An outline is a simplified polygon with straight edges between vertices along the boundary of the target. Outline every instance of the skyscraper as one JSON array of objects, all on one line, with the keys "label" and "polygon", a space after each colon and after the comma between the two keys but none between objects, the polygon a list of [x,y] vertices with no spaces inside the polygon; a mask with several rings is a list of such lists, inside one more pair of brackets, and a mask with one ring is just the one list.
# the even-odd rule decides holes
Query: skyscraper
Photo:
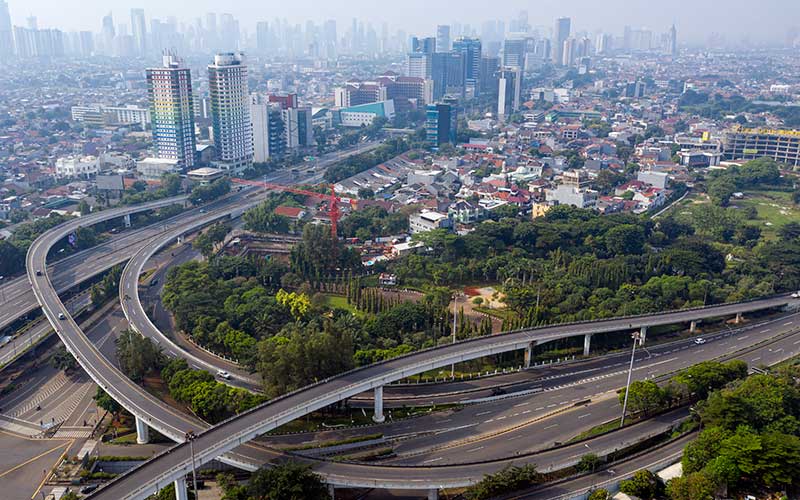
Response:
[{"label": "skyscraper", "polygon": [[161,67],[146,69],[146,75],[148,88],[154,149],[157,158],[177,160],[184,167],[193,167],[195,160],[196,145],[194,130],[194,108],[190,70],[184,66],[182,61],[172,54],[165,54],[162,59],[163,63]]},{"label": "skyscraper", "polygon": [[0,0],[0,56],[11,56],[14,52],[13,35],[11,19],[8,5],[4,0]]},{"label": "skyscraper", "polygon": [[517,67],[505,67],[499,72],[498,103],[498,107],[497,111],[499,120],[503,120],[520,109],[521,100],[522,74],[521,69]]},{"label": "skyscraper", "polygon": [[248,85],[248,73],[243,53],[221,53],[214,56],[214,63],[208,66],[209,78],[209,91],[212,115],[212,124],[219,168],[239,172],[251,165],[253,157],[253,138],[249,110],[250,103]]},{"label": "skyscraper", "polygon": [[451,44],[450,37],[450,25],[437,25],[436,44],[436,52],[446,52],[450,51]]},{"label": "skyscraper", "polygon": [[479,94],[480,90],[478,84],[480,73],[481,49],[481,41],[476,38],[461,37],[453,43],[453,52],[461,55],[463,70],[463,93]]},{"label": "skyscraper", "polygon": [[516,67],[522,68],[524,64],[526,41],[524,38],[512,38],[504,40],[503,53],[503,66]]},{"label": "skyscraper", "polygon": [[457,117],[456,110],[450,104],[440,103],[428,105],[426,111],[426,135],[427,141],[431,147],[436,148],[445,143],[450,143],[455,144],[456,140]]},{"label": "skyscraper", "polygon": [[147,36],[144,10],[139,8],[131,9],[131,32],[133,36],[135,47],[135,49],[139,55],[145,55],[147,50],[146,37]]},{"label": "skyscraper", "polygon": [[552,48],[552,60],[555,65],[563,65],[563,58],[564,42],[570,37],[571,23],[570,18],[558,18],[555,23]]},{"label": "skyscraper", "polygon": [[675,58],[678,54],[678,50],[677,31],[675,25],[673,24],[670,30],[669,37],[669,45],[670,55]]},{"label": "skyscraper", "polygon": [[103,48],[106,55],[113,55],[114,51],[114,41],[116,34],[112,13],[110,11],[102,20],[102,32],[101,30]]}]

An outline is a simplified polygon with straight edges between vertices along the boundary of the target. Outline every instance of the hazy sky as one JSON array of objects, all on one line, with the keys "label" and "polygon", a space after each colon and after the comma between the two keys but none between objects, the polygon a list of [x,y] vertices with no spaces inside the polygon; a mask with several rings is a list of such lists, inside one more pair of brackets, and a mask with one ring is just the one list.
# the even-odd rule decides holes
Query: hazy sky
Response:
[{"label": "hazy sky", "polygon": [[251,32],[256,21],[285,17],[291,22],[303,22],[307,19],[318,21],[333,18],[339,22],[339,31],[343,34],[353,16],[378,24],[386,20],[392,29],[401,28],[421,34],[433,32],[435,25],[457,22],[479,26],[484,19],[509,19],[522,9],[527,9],[531,25],[552,26],[554,17],[567,16],[573,17],[573,29],[592,31],[598,28],[620,34],[624,25],[645,26],[658,32],[665,31],[673,21],[677,24],[682,40],[705,40],[711,32],[723,33],[730,41],[747,37],[754,41],[769,40],[784,40],[791,25],[800,25],[800,0],[518,0],[242,0],[230,2],[210,0],[8,0],[14,24],[23,25],[27,16],[32,14],[38,17],[40,27],[57,27],[69,30],[77,29],[98,31],[102,16],[112,9],[116,23],[129,24],[131,6],[145,8],[147,18],[174,15],[180,20],[189,20],[209,12],[230,12],[240,19],[243,28]]}]

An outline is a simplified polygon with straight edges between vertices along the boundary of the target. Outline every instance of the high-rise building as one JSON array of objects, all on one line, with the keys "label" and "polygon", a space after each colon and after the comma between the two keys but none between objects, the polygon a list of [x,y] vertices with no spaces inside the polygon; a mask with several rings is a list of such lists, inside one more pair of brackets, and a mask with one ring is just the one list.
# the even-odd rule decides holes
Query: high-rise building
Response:
[{"label": "high-rise building", "polygon": [[498,90],[498,71],[500,64],[499,58],[495,57],[482,57],[481,61],[480,80],[481,93],[485,93],[492,94]]},{"label": "high-rise building", "polygon": [[675,25],[673,24],[670,30],[669,37],[669,49],[671,57],[676,57],[678,54],[678,49],[677,30]]},{"label": "high-rise building", "polygon": [[110,12],[105,16],[103,17],[102,22],[101,38],[103,47],[103,51],[105,55],[114,55],[114,42],[116,35],[112,13]]},{"label": "high-rise building", "polygon": [[182,167],[192,167],[195,163],[196,146],[194,124],[194,105],[190,70],[175,55],[165,54],[162,59],[162,67],[148,68],[146,73],[154,150],[156,158],[177,160]]},{"label": "high-rise building", "polygon": [[253,138],[254,162],[263,163],[272,158],[279,158],[285,155],[287,139],[283,117],[283,111],[279,103],[271,103],[259,95],[253,94],[250,100],[250,115]]},{"label": "high-rise building", "polygon": [[564,42],[570,37],[571,23],[571,18],[558,18],[555,23],[552,48],[552,62],[557,65],[562,65],[564,60],[563,56]]},{"label": "high-rise building", "polygon": [[479,85],[481,52],[481,41],[476,38],[461,37],[453,43],[453,53],[461,55],[463,74],[463,86],[462,95],[470,94],[474,95],[480,92]]},{"label": "high-rise building", "polygon": [[504,41],[503,52],[503,66],[524,68],[526,41],[524,38],[511,38]]},{"label": "high-rise building", "polygon": [[0,56],[11,56],[14,52],[14,47],[12,25],[8,4],[5,0],[0,0]]},{"label": "high-rise building", "polygon": [[436,42],[436,52],[446,52],[450,51],[451,44],[450,31],[450,25],[437,25]]},{"label": "high-rise building", "polygon": [[218,53],[214,58],[214,63],[208,66],[209,78],[209,91],[212,115],[212,126],[218,159],[218,167],[224,170],[239,172],[251,165],[253,157],[253,141],[252,126],[249,114],[250,106],[248,83],[248,72],[243,53]]},{"label": "high-rise building", "polygon": [[147,45],[146,41],[147,35],[144,9],[139,8],[131,9],[131,33],[133,37],[135,45],[135,49],[139,55],[145,55],[147,50]]},{"label": "high-rise building", "polygon": [[422,52],[411,52],[407,54],[406,61],[406,75],[410,77],[430,79],[432,74],[432,68],[433,60],[437,54],[430,54]]},{"label": "high-rise building", "polygon": [[569,38],[563,42],[562,52],[562,56],[561,65],[567,67],[574,65],[576,54],[576,47],[577,43],[574,38]]},{"label": "high-rise building", "polygon": [[796,167],[800,166],[800,130],[757,128],[747,128],[736,126],[725,132],[723,140],[723,156],[725,160],[752,160],[767,157],[790,166]]},{"label": "high-rise building", "polygon": [[436,37],[428,37],[424,38],[412,37],[410,51],[413,52],[421,52],[427,54],[432,54],[436,52]]},{"label": "high-rise building", "polygon": [[519,67],[506,67],[501,70],[498,75],[498,107],[497,111],[499,120],[503,120],[520,109],[521,101],[522,73]]},{"label": "high-rise building", "polygon": [[434,148],[438,148],[441,144],[448,143],[455,144],[456,140],[457,116],[455,108],[449,104],[443,103],[438,103],[427,106],[426,113],[426,136],[428,144]]}]

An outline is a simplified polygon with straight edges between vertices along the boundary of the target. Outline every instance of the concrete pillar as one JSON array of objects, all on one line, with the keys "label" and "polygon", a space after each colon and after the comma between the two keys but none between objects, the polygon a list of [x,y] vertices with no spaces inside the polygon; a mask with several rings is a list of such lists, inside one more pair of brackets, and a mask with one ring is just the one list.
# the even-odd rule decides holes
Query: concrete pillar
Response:
[{"label": "concrete pillar", "polygon": [[188,500],[188,494],[186,481],[184,476],[174,481],[175,492],[175,496],[176,500]]},{"label": "concrete pillar", "polygon": [[329,495],[332,500],[335,500],[335,486],[332,484],[328,484],[328,491]]},{"label": "concrete pillar", "polygon": [[131,219],[130,214],[126,214],[124,217],[124,224],[126,228],[132,227],[131,226]]},{"label": "concrete pillar", "polygon": [[525,348],[524,357],[524,368],[526,369],[530,368],[531,365],[532,353],[533,348],[537,345],[537,342],[532,342]]},{"label": "concrete pillar", "polygon": [[435,489],[430,489],[428,492],[428,500],[438,500],[439,496],[438,493],[438,489],[433,488]]},{"label": "concrete pillar", "polygon": [[645,345],[646,336],[647,332],[647,327],[643,325],[640,329],[640,336],[639,345],[641,346]]},{"label": "concrete pillar", "polygon": [[737,313],[734,322],[735,324],[739,324],[743,321],[743,317],[741,313]]},{"label": "concrete pillar", "polygon": [[385,418],[383,412],[383,386],[379,386],[374,389],[374,411],[373,420],[377,423],[381,423],[385,421]]},{"label": "concrete pillar", "polygon": [[586,334],[584,337],[584,345],[583,354],[584,356],[588,356],[590,352],[590,349],[592,334]]},{"label": "concrete pillar", "polygon": [[697,321],[691,321],[690,326],[690,333],[695,333],[697,329]]},{"label": "concrete pillar", "polygon": [[140,418],[136,416],[137,444],[147,444],[149,441],[149,429],[146,423]]}]

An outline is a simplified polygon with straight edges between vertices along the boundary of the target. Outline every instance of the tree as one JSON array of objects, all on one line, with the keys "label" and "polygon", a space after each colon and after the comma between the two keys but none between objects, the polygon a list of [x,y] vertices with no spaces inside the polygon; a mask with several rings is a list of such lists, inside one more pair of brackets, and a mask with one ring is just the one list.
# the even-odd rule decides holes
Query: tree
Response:
[{"label": "tree", "polygon": [[582,456],[580,461],[576,466],[577,470],[581,472],[594,472],[597,467],[601,464],[601,460],[596,454],[592,453],[587,454]]},{"label": "tree", "polygon": [[603,489],[598,489],[592,491],[589,495],[587,500],[611,500],[612,496],[607,490]]},{"label": "tree", "polygon": [[708,188],[708,193],[714,203],[715,204],[722,207],[727,207],[733,194],[737,188],[734,180],[727,176],[720,176],[709,181]]},{"label": "tree", "polygon": [[638,254],[642,253],[645,237],[643,229],[639,226],[628,224],[623,224],[609,229],[605,236],[606,247],[610,255],[615,255]]},{"label": "tree", "polygon": [[636,472],[631,479],[620,482],[620,491],[626,494],[636,496],[643,500],[651,500],[657,498],[663,490],[663,484],[657,476],[648,470],[644,469]]},{"label": "tree", "polygon": [[523,466],[509,466],[494,474],[487,475],[480,481],[467,489],[465,493],[466,498],[470,500],[487,500],[506,493],[514,492],[533,485],[539,484],[543,479],[536,469],[535,465],[528,464]]},{"label": "tree", "polygon": [[120,412],[122,408],[120,404],[110,396],[109,397],[108,393],[98,386],[96,392],[95,396],[93,398],[96,402],[97,406],[107,411],[115,416]]},{"label": "tree", "polygon": [[790,222],[782,226],[778,231],[778,233],[781,238],[786,241],[792,241],[797,240],[800,236],[800,222]]},{"label": "tree", "polygon": [[257,470],[251,477],[246,488],[247,495],[251,499],[288,500],[329,500],[330,496],[327,488],[320,477],[312,471],[310,466],[294,462],[287,462],[282,464]]},{"label": "tree", "polygon": [[159,370],[164,362],[164,357],[160,349],[148,338],[143,337],[131,329],[125,329],[116,340],[116,355],[120,365],[121,370],[130,378],[136,382],[142,382],[145,376],[155,370]]},{"label": "tree", "polygon": [[65,347],[61,346],[54,353],[50,358],[51,364],[55,369],[70,372],[78,368],[78,364],[75,358],[67,351]]},{"label": "tree", "polygon": [[78,205],[78,211],[79,211],[81,215],[87,215],[91,212],[91,208],[87,202],[85,201],[87,200],[81,200]]},{"label": "tree", "polygon": [[[658,386],[655,382],[651,380],[645,381],[635,381],[630,384],[628,400],[628,410],[633,413],[642,412],[646,414],[663,406],[666,400],[666,395],[663,389]],[[625,389],[619,393],[620,404],[624,404],[625,394]]]},{"label": "tree", "polygon": [[669,481],[666,486],[666,490],[668,497],[672,500],[714,500],[715,496],[716,485],[712,479],[706,474],[701,472],[695,472],[690,474],[675,478]]}]

